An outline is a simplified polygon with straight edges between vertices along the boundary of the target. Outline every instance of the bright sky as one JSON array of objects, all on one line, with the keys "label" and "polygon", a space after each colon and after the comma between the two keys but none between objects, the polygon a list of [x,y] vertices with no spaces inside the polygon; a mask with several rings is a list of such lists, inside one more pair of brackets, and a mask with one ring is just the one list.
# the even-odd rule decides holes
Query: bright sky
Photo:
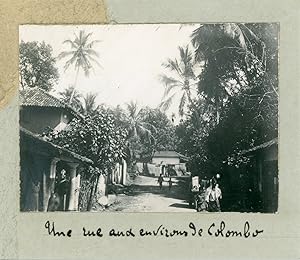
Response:
[{"label": "bright sky", "polygon": [[[190,43],[190,34],[200,25],[187,25],[183,26],[174,24],[154,24],[152,25],[96,25],[74,26],[57,26],[49,25],[45,26],[29,25],[20,26],[20,41],[44,41],[52,46],[54,57],[58,56],[61,51],[68,50],[69,45],[62,44],[64,40],[69,39],[74,40],[74,34],[83,29],[87,32],[93,32],[92,39],[101,41],[95,45],[95,49],[99,54],[99,62],[103,68],[101,68],[95,65],[95,71],[87,78],[83,73],[79,74],[76,89],[83,94],[90,92],[94,92],[98,93],[97,103],[103,103],[113,106],[119,105],[123,106],[132,100],[137,101],[140,106],[148,106],[155,108],[159,105],[164,91],[164,86],[159,80],[159,74],[168,73],[161,65],[168,58],[178,58],[179,55],[178,46],[185,46]],[[74,83],[75,79],[75,72],[73,68],[64,72],[63,68],[65,60],[57,61],[57,66],[59,70],[60,77],[58,85],[53,89],[55,95]],[[178,100],[173,103],[167,113],[169,116],[173,113],[178,114]]]}]

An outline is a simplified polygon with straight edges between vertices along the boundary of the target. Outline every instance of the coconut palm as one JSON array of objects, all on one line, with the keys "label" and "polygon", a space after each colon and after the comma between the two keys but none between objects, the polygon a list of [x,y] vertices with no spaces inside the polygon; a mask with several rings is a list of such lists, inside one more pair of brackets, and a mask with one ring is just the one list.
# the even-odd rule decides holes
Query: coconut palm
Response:
[{"label": "coconut palm", "polygon": [[144,121],[143,114],[143,110],[139,108],[136,102],[131,102],[127,104],[125,115],[125,126],[127,129],[128,134],[127,138],[128,146],[128,154],[133,162],[136,158],[136,155],[140,153],[142,149],[141,139],[145,139],[154,144],[156,141],[153,134],[157,132],[157,130],[155,126],[151,124]]},{"label": "coconut palm", "polygon": [[92,33],[87,33],[83,30],[80,30],[78,34],[75,34],[74,40],[69,39],[64,41],[63,44],[69,44],[71,48],[69,51],[64,51],[59,54],[58,59],[63,59],[68,58],[64,66],[65,71],[71,66],[73,65],[75,69],[76,73],[73,93],[71,95],[69,103],[71,104],[74,95],[77,82],[78,75],[80,70],[83,70],[85,76],[89,76],[90,72],[93,68],[93,63],[97,64],[97,65],[101,66],[97,60],[99,56],[97,52],[93,48],[96,42],[100,42],[96,40],[90,41]]},{"label": "coconut palm", "polygon": [[[252,72],[255,65],[255,71],[265,71],[265,50],[264,43],[245,24],[227,23],[225,24],[206,24],[201,26],[192,33],[192,43],[195,49],[195,61],[204,64],[203,69],[199,76],[198,91],[201,94],[214,105],[216,113],[216,123],[219,123],[220,114],[224,101],[231,96],[232,91],[236,91],[238,88],[242,88],[249,85],[249,80],[253,77]],[[232,85],[237,89],[230,89]],[[238,84],[229,84],[234,81]]]},{"label": "coconut palm", "polygon": [[95,101],[97,97],[97,93],[90,93],[92,92],[88,93],[84,96],[83,97],[83,103],[81,111],[84,115],[94,115],[97,110],[98,110],[99,106],[97,106]]},{"label": "coconut palm", "polygon": [[150,141],[154,141],[154,138],[152,133],[156,132],[158,130],[152,124],[145,122],[144,122],[142,114],[142,109],[139,109],[137,103],[132,101],[129,103],[127,103],[126,118],[126,123],[128,131],[128,137],[138,138],[146,138]]},{"label": "coconut palm", "polygon": [[[63,91],[58,94],[61,96],[61,100],[65,103],[68,104],[77,111],[80,111],[82,108],[81,100],[82,96],[75,88],[74,86],[70,86]],[[70,99],[73,93],[73,97],[71,101],[70,100]]]},{"label": "coconut palm", "polygon": [[163,111],[167,110],[173,102],[176,97],[180,96],[179,109],[179,115],[183,116],[186,105],[190,105],[195,109],[195,104],[192,97],[193,92],[196,88],[197,78],[194,71],[195,67],[192,52],[190,51],[188,45],[184,48],[179,46],[180,60],[174,59],[175,60],[169,59],[161,65],[170,71],[175,76],[163,74],[160,77],[161,82],[165,84],[165,89],[164,93],[160,107]]}]

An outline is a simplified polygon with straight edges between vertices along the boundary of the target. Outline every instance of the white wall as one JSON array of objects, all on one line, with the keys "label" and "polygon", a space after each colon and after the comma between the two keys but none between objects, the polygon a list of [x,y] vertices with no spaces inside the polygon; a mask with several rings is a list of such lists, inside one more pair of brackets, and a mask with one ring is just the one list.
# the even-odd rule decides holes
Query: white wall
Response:
[{"label": "white wall", "polygon": [[171,158],[159,157],[156,157],[152,158],[152,163],[155,164],[161,164],[159,163],[163,162],[163,164],[174,164],[172,165],[178,164],[180,163],[180,159],[178,158]]}]

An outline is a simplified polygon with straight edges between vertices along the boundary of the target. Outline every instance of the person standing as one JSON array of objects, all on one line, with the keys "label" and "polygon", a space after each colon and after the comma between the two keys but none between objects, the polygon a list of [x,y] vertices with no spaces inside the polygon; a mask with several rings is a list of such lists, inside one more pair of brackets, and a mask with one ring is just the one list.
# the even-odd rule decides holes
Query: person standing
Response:
[{"label": "person standing", "polygon": [[209,212],[219,212],[221,211],[220,206],[220,200],[222,197],[222,193],[220,188],[219,188],[217,183],[215,179],[214,178],[210,181],[210,185],[206,190],[205,199],[207,203]]},{"label": "person standing", "polygon": [[169,186],[169,192],[171,190],[172,186],[172,181],[171,176],[168,182]]},{"label": "person standing", "polygon": [[59,208],[58,210],[63,211],[65,211],[67,206],[67,194],[69,190],[70,185],[68,181],[67,182],[66,170],[64,169],[62,169],[60,173],[60,179],[55,188],[55,193],[58,197],[59,196],[60,203]]},{"label": "person standing", "polygon": [[158,181],[160,189],[161,191],[162,187],[162,184],[164,180],[162,174],[160,174],[159,178],[158,176]]},{"label": "person standing", "polygon": [[59,193],[52,192],[50,197],[49,200],[47,211],[58,211],[61,204],[61,200],[58,194]]}]

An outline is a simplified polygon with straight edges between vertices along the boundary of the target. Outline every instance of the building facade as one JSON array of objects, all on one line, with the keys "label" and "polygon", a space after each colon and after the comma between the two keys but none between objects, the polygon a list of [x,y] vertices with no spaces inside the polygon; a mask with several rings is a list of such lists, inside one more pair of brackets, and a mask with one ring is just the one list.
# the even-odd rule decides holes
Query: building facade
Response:
[{"label": "building facade", "polygon": [[159,174],[180,176],[185,174],[187,170],[186,167],[187,157],[175,151],[156,151],[153,156],[152,159],[152,164],[156,166],[159,166],[160,168]]},{"label": "building facade", "polygon": [[20,92],[20,187],[20,211],[54,211],[58,210],[65,211],[74,211],[78,210],[80,185],[81,167],[85,164],[92,164],[93,162],[89,159],[50,142],[42,134],[49,129],[60,131],[64,129],[73,118],[82,119],[81,115],[65,104],[41,89],[35,88]]},{"label": "building facade", "polygon": [[222,179],[223,197],[223,203],[225,211],[245,211],[271,213],[277,212],[278,208],[278,190],[279,186],[278,165],[278,137],[262,144],[241,152],[244,157],[248,158],[249,162],[246,164],[239,167],[228,166],[224,166]]}]

